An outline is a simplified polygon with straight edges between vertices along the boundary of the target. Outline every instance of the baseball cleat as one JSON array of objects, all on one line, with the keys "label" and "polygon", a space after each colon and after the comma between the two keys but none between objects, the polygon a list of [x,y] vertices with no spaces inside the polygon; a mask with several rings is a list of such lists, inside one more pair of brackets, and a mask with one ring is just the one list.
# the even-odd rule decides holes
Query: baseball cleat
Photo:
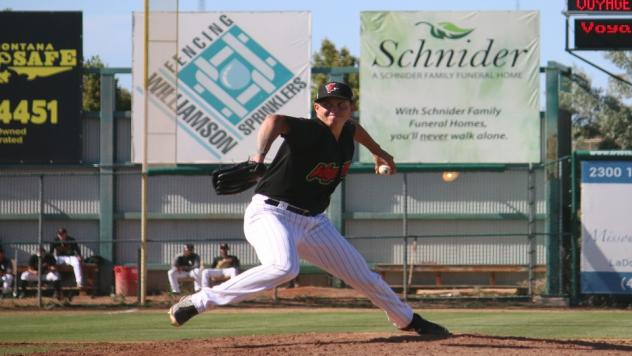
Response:
[{"label": "baseball cleat", "polygon": [[411,322],[407,327],[402,330],[407,331],[414,331],[423,336],[442,337],[440,338],[448,337],[452,335],[448,329],[438,324],[429,321],[423,318],[416,313],[415,313]]},{"label": "baseball cleat", "polygon": [[173,305],[170,309],[168,313],[171,321],[171,325],[178,327],[182,325],[194,316],[199,313],[193,304],[191,300],[191,296],[189,295],[181,298],[179,302]]}]

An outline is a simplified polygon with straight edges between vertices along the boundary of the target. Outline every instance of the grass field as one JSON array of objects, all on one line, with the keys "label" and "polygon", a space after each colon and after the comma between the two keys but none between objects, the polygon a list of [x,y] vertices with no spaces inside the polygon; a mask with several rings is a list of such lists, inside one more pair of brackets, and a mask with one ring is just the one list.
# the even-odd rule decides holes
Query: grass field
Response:
[{"label": "grass field", "polygon": [[[353,332],[397,332],[386,319],[384,314],[378,310],[336,309],[291,310],[285,309],[227,309],[206,313],[193,319],[183,327],[176,329],[170,326],[165,311],[131,309],[119,311],[0,311],[0,341],[5,342],[123,342],[252,335]],[[632,339],[632,311],[543,310],[420,310],[421,315],[446,325],[454,333],[471,333],[495,336],[505,336],[552,339]]]}]

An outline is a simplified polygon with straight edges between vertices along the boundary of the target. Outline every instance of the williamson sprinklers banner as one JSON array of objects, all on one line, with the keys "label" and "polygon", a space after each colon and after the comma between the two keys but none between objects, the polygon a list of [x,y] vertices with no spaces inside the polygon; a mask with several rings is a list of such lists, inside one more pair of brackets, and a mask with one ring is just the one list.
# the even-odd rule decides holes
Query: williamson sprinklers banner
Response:
[{"label": "williamson sprinklers banner", "polygon": [[[255,152],[256,133],[266,115],[276,113],[306,117],[310,114],[310,89],[311,15],[307,12],[216,12],[210,13],[150,13],[148,84],[148,94],[143,91],[144,51],[144,16],[141,12],[134,15],[133,108],[133,161],[142,162],[143,134],[148,138],[148,163],[214,163],[243,161]],[[148,125],[144,128],[145,99],[147,99]]]},{"label": "williamson sprinklers banner", "polygon": [[[535,12],[362,12],[361,17],[361,50],[360,73],[361,95],[360,112],[361,122],[383,147],[402,163],[523,163],[540,162],[539,88],[539,14]],[[370,153],[364,149],[360,153],[360,161],[373,162]]]}]

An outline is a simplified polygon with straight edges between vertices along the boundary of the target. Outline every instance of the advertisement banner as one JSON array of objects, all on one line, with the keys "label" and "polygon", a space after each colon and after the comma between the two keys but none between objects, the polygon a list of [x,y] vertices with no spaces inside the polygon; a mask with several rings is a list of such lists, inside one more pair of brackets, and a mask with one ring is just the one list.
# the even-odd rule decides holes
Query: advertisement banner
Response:
[{"label": "advertisement banner", "polygon": [[582,166],[581,203],[582,237],[581,252],[581,292],[587,294],[632,294],[632,221],[629,216],[632,211],[632,161],[583,161]]},{"label": "advertisement banner", "polygon": [[[307,12],[281,12],[150,13],[148,68],[147,127],[144,126],[145,96],[143,81],[144,69],[144,13],[134,13],[133,42],[133,107],[132,158],[134,162],[143,162],[143,135],[147,134],[147,159],[149,163],[225,163],[243,161],[256,152],[256,132],[266,115],[276,113],[302,117],[310,117],[310,97],[311,15]],[[272,158],[281,140],[277,141],[267,158]]]},{"label": "advertisement banner", "polygon": [[[523,163],[540,162],[539,72],[539,12],[363,12],[361,16],[360,105],[360,120],[363,125],[385,149],[400,163]],[[372,155],[364,148],[360,153],[360,161],[372,162]]]},{"label": "advertisement banner", "polygon": [[82,12],[26,12],[4,11],[0,13],[0,163],[77,163],[81,160],[82,44]]}]

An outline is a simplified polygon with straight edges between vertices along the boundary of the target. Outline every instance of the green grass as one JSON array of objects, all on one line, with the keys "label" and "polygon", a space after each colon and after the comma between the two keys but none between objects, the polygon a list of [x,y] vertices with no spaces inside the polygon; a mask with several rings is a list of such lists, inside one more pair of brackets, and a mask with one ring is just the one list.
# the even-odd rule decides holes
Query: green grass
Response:
[{"label": "green grass", "polygon": [[[267,310],[229,309],[216,312],[212,311],[196,317],[184,326],[176,329],[170,326],[165,311],[118,312],[106,311],[0,312],[0,342],[53,342],[76,341],[95,342],[139,341],[267,334],[283,334],[317,332],[396,332],[380,310],[334,310],[292,311],[285,309]],[[589,338],[593,339],[608,338],[632,339],[632,311],[583,311],[579,310],[563,311],[541,310],[502,311],[494,310],[451,310],[443,311],[421,310],[422,315],[445,325],[457,333],[473,333],[497,336],[562,339]]]}]

